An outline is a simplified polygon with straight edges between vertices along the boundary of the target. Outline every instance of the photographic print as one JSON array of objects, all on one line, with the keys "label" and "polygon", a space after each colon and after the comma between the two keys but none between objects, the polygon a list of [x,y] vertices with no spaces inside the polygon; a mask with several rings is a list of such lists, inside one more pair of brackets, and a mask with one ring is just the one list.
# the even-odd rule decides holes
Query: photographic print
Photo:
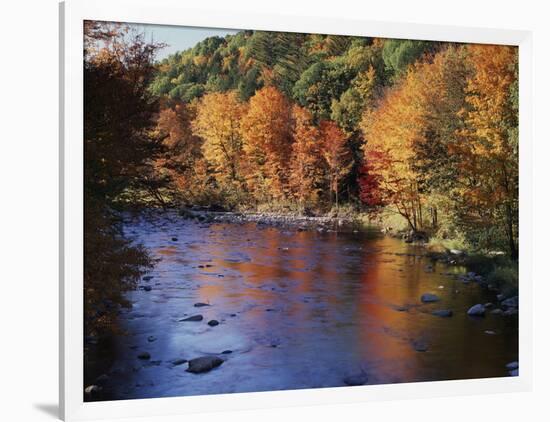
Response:
[{"label": "photographic print", "polygon": [[518,47],[514,46],[335,35],[136,24],[86,20],[83,33],[84,111],[84,372],[83,399],[87,402],[505,377],[518,375],[519,120]]}]

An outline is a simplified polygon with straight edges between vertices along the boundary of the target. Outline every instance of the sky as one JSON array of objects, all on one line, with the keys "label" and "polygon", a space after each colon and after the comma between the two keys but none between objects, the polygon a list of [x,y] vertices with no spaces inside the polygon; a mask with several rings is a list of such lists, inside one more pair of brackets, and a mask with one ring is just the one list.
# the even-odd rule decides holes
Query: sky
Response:
[{"label": "sky", "polygon": [[157,54],[156,59],[160,61],[170,55],[178,51],[182,51],[192,47],[206,38],[213,36],[219,36],[223,37],[228,34],[236,34],[238,30],[178,26],[138,24],[130,24],[131,27],[145,32],[147,41],[152,37],[154,41],[168,44],[168,46],[160,50]]}]

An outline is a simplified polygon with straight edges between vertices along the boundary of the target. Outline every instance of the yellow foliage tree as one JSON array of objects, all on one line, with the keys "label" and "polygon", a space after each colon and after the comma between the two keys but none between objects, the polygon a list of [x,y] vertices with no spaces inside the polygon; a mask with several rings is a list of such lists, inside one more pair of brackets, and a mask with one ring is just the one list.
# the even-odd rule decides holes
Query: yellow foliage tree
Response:
[{"label": "yellow foliage tree", "polygon": [[242,153],[241,120],[247,107],[239,101],[235,91],[225,93],[211,93],[204,96],[198,104],[196,117],[192,124],[193,133],[203,139],[202,150],[204,158],[212,169],[216,181],[221,185],[238,185],[241,178],[241,173],[240,169]]}]

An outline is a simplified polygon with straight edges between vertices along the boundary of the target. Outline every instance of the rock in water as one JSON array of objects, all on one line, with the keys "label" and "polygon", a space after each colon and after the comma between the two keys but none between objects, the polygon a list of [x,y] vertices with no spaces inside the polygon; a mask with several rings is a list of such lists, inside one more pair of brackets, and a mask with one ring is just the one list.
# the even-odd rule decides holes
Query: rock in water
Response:
[{"label": "rock in water", "polygon": [[152,287],[150,286],[145,286],[144,285],[143,290],[148,292],[152,290]]},{"label": "rock in water", "polygon": [[149,281],[154,278],[153,276],[149,275],[145,276],[143,278],[144,281]]},{"label": "rock in water", "polygon": [[94,395],[98,393],[102,390],[102,388],[96,385],[89,385],[91,386],[87,386],[84,391],[86,395]]},{"label": "rock in water", "polygon": [[365,385],[368,381],[368,377],[365,373],[361,373],[359,374],[351,375],[344,378],[344,383],[349,386],[358,386]]},{"label": "rock in water", "polygon": [[224,362],[221,358],[214,356],[205,356],[193,359],[188,362],[189,366],[188,367],[187,372],[196,373],[196,374],[201,373],[207,372],[219,366]]},{"label": "rock in water", "polygon": [[519,304],[519,300],[518,296],[516,296],[503,300],[501,303],[501,305],[505,306],[508,308],[517,308]]},{"label": "rock in water", "polygon": [[201,315],[194,315],[180,320],[180,322],[190,322],[188,321],[195,322],[201,321],[203,320],[203,316]]},{"label": "rock in water", "polygon": [[519,363],[516,361],[515,361],[507,364],[506,367],[509,370],[514,370],[519,368]]},{"label": "rock in water", "polygon": [[197,302],[199,303],[195,303],[194,306],[195,307],[203,307],[210,306],[210,304],[201,302]]},{"label": "rock in water", "polygon": [[232,352],[232,350],[225,350],[221,353],[224,354],[231,354]]},{"label": "rock in water", "polygon": [[485,315],[485,308],[483,304],[477,304],[473,306],[467,311],[467,314],[470,316],[478,316],[480,317]]},{"label": "rock in water", "polygon": [[426,352],[428,349],[428,344],[421,340],[416,340],[412,342],[412,345],[415,351],[420,352]]},{"label": "rock in water", "polygon": [[175,242],[176,241],[178,241],[178,238],[176,237],[172,237],[171,240]]},{"label": "rock in water", "polygon": [[151,358],[151,357],[150,353],[146,352],[143,352],[137,355],[138,359],[145,360],[147,360]]},{"label": "rock in water", "polygon": [[439,301],[440,299],[437,295],[430,293],[426,293],[421,296],[421,301],[424,303],[430,303]]},{"label": "rock in water", "polygon": [[451,310],[444,309],[440,310],[436,310],[432,312],[432,316],[433,315],[441,317],[450,317],[453,315],[453,311]]},{"label": "rock in water", "polygon": [[219,325],[219,322],[216,320],[210,320],[208,323],[209,326],[213,327]]},{"label": "rock in water", "polygon": [[519,374],[519,369],[515,369],[510,371],[509,370],[509,375],[512,376],[518,376]]},{"label": "rock in water", "polygon": [[152,342],[156,341],[157,338],[154,336],[152,335],[147,338],[148,342]]},{"label": "rock in water", "polygon": [[181,365],[187,362],[189,362],[185,359],[176,359],[171,362],[172,364],[172,365],[176,366]]}]

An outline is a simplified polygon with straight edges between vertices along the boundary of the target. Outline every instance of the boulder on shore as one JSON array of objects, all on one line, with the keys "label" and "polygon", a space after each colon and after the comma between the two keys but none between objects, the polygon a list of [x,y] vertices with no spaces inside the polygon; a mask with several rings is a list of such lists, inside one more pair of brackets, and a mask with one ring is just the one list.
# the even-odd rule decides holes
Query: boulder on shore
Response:
[{"label": "boulder on shore", "polygon": [[485,315],[485,310],[486,312],[485,306],[482,304],[477,304],[473,306],[467,311],[467,314],[470,316],[476,316],[480,317]]},{"label": "boulder on shore", "polygon": [[224,362],[221,358],[214,356],[205,356],[193,359],[188,362],[189,366],[188,367],[187,372],[196,373],[196,374],[201,373],[207,372],[219,366]]}]

